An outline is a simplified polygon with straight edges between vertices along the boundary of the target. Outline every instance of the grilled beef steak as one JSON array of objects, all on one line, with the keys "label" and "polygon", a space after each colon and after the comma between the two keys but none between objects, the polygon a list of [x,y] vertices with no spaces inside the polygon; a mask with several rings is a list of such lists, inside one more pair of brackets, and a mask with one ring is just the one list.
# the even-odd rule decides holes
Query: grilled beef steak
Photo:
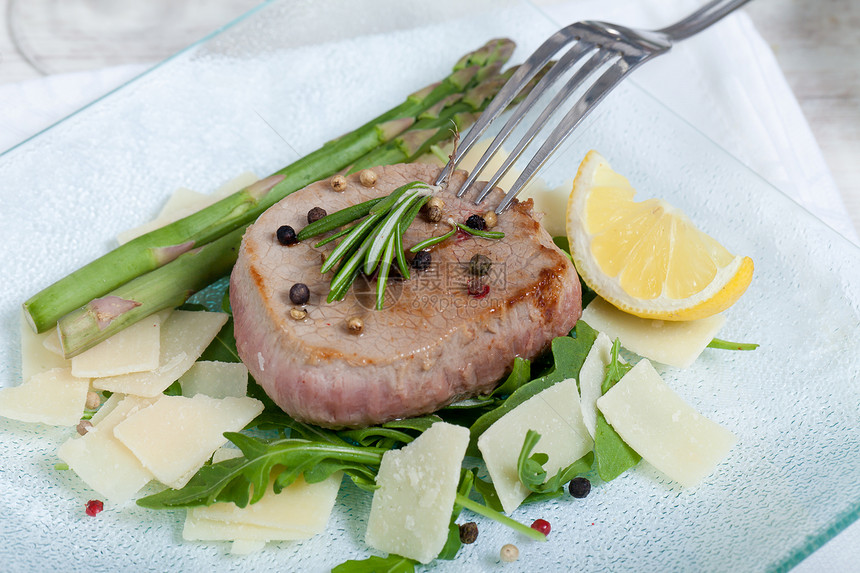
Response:
[{"label": "grilled beef steak", "polygon": [[[581,314],[581,289],[573,266],[531,214],[531,201],[517,203],[498,218],[496,229],[505,233],[504,239],[492,240],[459,233],[430,249],[431,265],[425,270],[412,270],[410,280],[389,279],[384,310],[375,310],[375,280],[360,275],[342,302],[326,303],[332,273],[320,274],[321,258],[332,250],[336,242],[314,249],[320,237],[284,247],[275,236],[279,226],[290,225],[297,231],[307,224],[308,211],[317,206],[329,213],[366,200],[389,194],[399,186],[417,180],[433,183],[440,170],[420,163],[375,168],[378,179],[373,187],[362,186],[357,175],[349,175],[346,191],[334,192],[327,181],[320,181],[290,195],[264,213],[247,231],[232,275],[230,293],[238,352],[254,377],[281,408],[296,419],[329,427],[357,427],[432,412],[454,401],[490,391],[511,366],[514,357],[533,358],[547,348],[553,338],[568,333]],[[465,197],[462,201],[454,196],[466,177],[460,170],[452,175],[448,187],[436,194],[445,201],[443,222],[432,223],[421,213],[403,237],[404,249],[449,230],[447,216],[463,224],[469,216],[484,211]],[[483,254],[491,263],[476,289],[468,264],[475,254]],[[307,284],[310,297],[302,307],[290,301],[290,289],[297,283]],[[350,332],[346,323],[355,316],[364,323],[360,334]],[[291,309],[302,308],[308,313],[304,319],[291,316]],[[499,203],[497,192],[486,199],[485,206]]]}]

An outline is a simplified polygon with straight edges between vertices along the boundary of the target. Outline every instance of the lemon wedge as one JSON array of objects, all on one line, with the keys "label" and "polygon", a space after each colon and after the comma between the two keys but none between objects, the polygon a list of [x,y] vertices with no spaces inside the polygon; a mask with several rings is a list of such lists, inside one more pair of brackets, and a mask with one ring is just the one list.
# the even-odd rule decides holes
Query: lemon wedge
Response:
[{"label": "lemon wedge", "polygon": [[750,284],[754,267],[752,259],[732,254],[717,241],[697,228],[684,213],[660,198],[634,202],[635,190],[626,178],[612,170],[608,162],[598,152],[590,151],[580,165],[569,196],[566,214],[566,228],[574,262],[584,282],[600,296],[621,310],[640,317],[676,321],[700,319],[723,311],[736,302]]}]

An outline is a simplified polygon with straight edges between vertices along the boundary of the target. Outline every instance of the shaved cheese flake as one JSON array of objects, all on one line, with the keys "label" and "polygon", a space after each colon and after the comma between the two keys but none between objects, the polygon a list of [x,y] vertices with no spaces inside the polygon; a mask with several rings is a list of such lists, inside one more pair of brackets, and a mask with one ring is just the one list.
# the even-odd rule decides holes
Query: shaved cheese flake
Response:
[{"label": "shaved cheese flake", "polygon": [[121,232],[117,236],[117,243],[122,245],[138,237],[167,225],[179,219],[190,215],[216,201],[207,195],[184,187],[176,189],[155,218],[141,225]]},{"label": "shaved cheese flake", "polygon": [[544,467],[549,478],[592,450],[593,442],[583,422],[577,387],[575,379],[567,379],[544,390],[512,409],[493,424],[478,438],[478,447],[482,454],[501,503],[506,513],[511,514],[531,492],[519,479],[517,468],[518,458],[527,433],[530,428],[542,435],[533,452],[544,452],[550,457]]},{"label": "shaved cheese flake", "polygon": [[70,361],[63,357],[61,351],[56,353],[53,349],[54,344],[59,345],[59,337],[56,329],[51,329],[41,334],[36,333],[22,313],[20,329],[21,337],[22,378],[25,382],[34,375],[57,368],[70,368]]},{"label": "shaved cheese flake", "polygon": [[211,195],[217,199],[221,199],[228,196],[249,186],[258,181],[259,181],[259,177],[252,172],[246,171],[229,180],[216,189]]},{"label": "shaved cheese flake", "polygon": [[58,456],[92,489],[116,505],[120,505],[133,498],[136,493],[154,477],[152,473],[145,469],[136,456],[126,447],[115,438],[113,431],[117,425],[132,415],[154,403],[155,399],[130,396],[121,398],[114,394],[102,407],[99,412],[116,398],[110,408],[84,436],[67,440],[58,451]]},{"label": "shaved cheese flake", "polygon": [[73,377],[69,368],[55,368],[32,376],[20,386],[0,389],[0,416],[26,422],[41,423],[60,426],[74,426],[78,424],[84,412],[90,381],[86,379]]},{"label": "shaved cheese flake", "polygon": [[182,389],[182,395],[192,397],[197,394],[204,394],[213,398],[236,397],[245,396],[247,392],[248,376],[248,370],[242,362],[234,363],[210,361],[198,361],[184,374],[178,379]]},{"label": "shaved cheese flake", "polygon": [[118,243],[123,244],[144,234],[167,225],[192,214],[241,189],[257,181],[257,176],[249,172],[245,172],[224,184],[211,194],[206,194],[182,187],[177,189],[168,200],[156,218],[135,228],[124,231],[117,236]]},{"label": "shaved cheese flake", "polygon": [[[272,480],[264,498],[241,509],[232,503],[216,503],[210,506],[190,508],[187,513],[185,529],[182,536],[186,539],[205,540],[278,540],[307,539],[323,531],[331,514],[342,479],[342,472],[337,472],[321,482],[308,484],[301,477],[277,494],[272,491]],[[243,536],[237,527],[250,526],[249,532],[254,536]],[[204,534],[204,527],[209,528],[209,532]]]},{"label": "shaved cheese flake", "polygon": [[[597,420],[597,401],[602,394],[602,384],[606,374],[606,367],[610,362],[613,343],[605,333],[599,333],[581,368],[579,382],[581,407],[584,425],[593,439],[595,435]],[[626,362],[619,357],[620,362]]]},{"label": "shaved cheese flake", "polygon": [[215,451],[212,457],[212,463],[219,463],[219,462],[240,457],[244,454],[238,448],[226,446],[222,446]]},{"label": "shaved cheese flake", "polygon": [[301,531],[273,528],[241,523],[229,523],[217,520],[211,520],[193,516],[194,507],[188,510],[182,534],[183,538],[188,541],[233,541],[256,542],[302,540],[313,537]]},{"label": "shaved cheese flake", "polygon": [[113,411],[126,396],[120,393],[112,393],[100,406],[96,412],[91,418],[90,421],[94,426],[99,424],[105,417]]},{"label": "shaved cheese flake", "polygon": [[121,422],[114,430],[114,435],[137,456],[144,466],[161,482],[176,489],[183,487],[192,476],[226,440],[222,433],[239,431],[263,410],[261,402],[250,397],[215,399],[199,394],[193,398],[178,396],[163,396],[152,406],[141,411]]},{"label": "shaved cheese flake", "polygon": [[98,389],[147,397],[153,397],[159,395],[189,369],[215,337],[228,319],[228,315],[224,313],[184,311],[178,310],[173,312],[161,326],[160,337],[159,365],[155,370],[94,379],[93,386]]},{"label": "shaved cheese flake", "polygon": [[[59,331],[56,329],[52,329],[38,336],[42,339],[42,344],[44,348],[59,357],[64,358],[64,354],[60,338]],[[67,363],[64,367],[70,367],[70,362],[64,359]],[[31,328],[29,332],[33,332]]]},{"label": "shaved cheese flake", "polygon": [[596,298],[583,310],[582,319],[593,328],[608,335],[611,340],[618,338],[623,347],[641,356],[660,363],[680,368],[687,368],[694,362],[711,341],[725,322],[725,316],[717,314],[703,319],[688,321],[665,321],[640,318],[621,311],[602,299]]},{"label": "shaved cheese flake", "polygon": [[693,487],[713,472],[738,440],[730,431],[701,415],[665,384],[650,362],[643,359],[597,402],[598,407],[609,423],[627,444],[643,457],[646,461],[670,478],[687,487]]},{"label": "shaved cheese flake", "polygon": [[466,428],[438,421],[412,442],[400,449],[386,451],[383,455],[376,482],[380,489],[374,491],[366,536],[367,544],[379,550],[400,555],[426,563],[434,559],[445,545],[462,463],[469,440],[469,433]]},{"label": "shaved cheese flake", "polygon": [[159,366],[160,330],[162,320],[169,316],[169,310],[152,315],[124,329],[90,349],[72,358],[71,364],[73,376],[96,378],[153,370]]},{"label": "shaved cheese flake", "polygon": [[230,554],[240,556],[249,555],[259,551],[265,547],[266,543],[265,541],[236,540],[231,544]]}]

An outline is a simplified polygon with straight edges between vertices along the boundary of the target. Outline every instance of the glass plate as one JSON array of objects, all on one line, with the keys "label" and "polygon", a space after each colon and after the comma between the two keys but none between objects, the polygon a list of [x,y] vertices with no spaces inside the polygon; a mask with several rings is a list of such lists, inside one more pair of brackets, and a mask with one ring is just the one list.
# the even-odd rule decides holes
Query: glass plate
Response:
[{"label": "glass plate", "polygon": [[[496,570],[500,545],[514,541],[521,549],[520,566],[535,570],[786,570],[856,519],[860,510],[860,392],[857,382],[860,360],[860,251],[630,83],[616,90],[541,174],[551,186],[569,181],[586,150],[596,148],[646,196],[664,196],[735,252],[752,256],[757,272],[748,293],[729,311],[721,338],[761,343],[757,352],[739,353],[709,350],[689,370],[662,369],[663,376],[690,404],[739,435],[739,442],[716,472],[695,490],[682,489],[643,464],[611,483],[598,485],[586,500],[563,499],[519,509],[513,516],[525,523],[542,516],[554,525],[548,544],[533,543],[481,519],[479,542],[465,547],[456,561],[435,563],[434,571]],[[444,75],[460,54],[495,36],[510,36],[520,44],[512,62],[520,61],[557,27],[532,6],[521,4],[434,2],[432,10],[394,1],[366,0],[359,2],[271,2],[50,129],[0,157],[4,278],[0,293],[0,386],[20,383],[19,304],[31,294],[111,248],[117,232],[150,219],[178,185],[207,192],[246,169],[263,176],[395,104],[406,94]],[[0,424],[0,562],[5,570],[200,570],[223,569],[324,571],[346,559],[368,556],[363,537],[370,496],[345,482],[326,533],[303,543],[270,543],[262,552],[241,558],[230,556],[228,543],[181,543],[183,512],[153,512],[132,505],[88,518],[82,508],[93,495],[72,472],[54,470],[56,448],[71,430],[0,420]]]}]

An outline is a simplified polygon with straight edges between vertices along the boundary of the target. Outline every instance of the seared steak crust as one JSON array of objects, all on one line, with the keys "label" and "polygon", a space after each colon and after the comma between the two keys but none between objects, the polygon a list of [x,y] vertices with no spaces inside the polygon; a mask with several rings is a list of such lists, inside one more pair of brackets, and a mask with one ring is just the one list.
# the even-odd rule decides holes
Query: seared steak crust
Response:
[{"label": "seared steak crust", "polygon": [[[264,213],[247,231],[232,275],[230,292],[238,351],[253,376],[279,406],[296,419],[329,427],[357,427],[432,412],[454,401],[490,391],[511,366],[514,356],[532,358],[547,348],[553,337],[568,333],[581,314],[581,290],[573,266],[531,214],[531,200],[517,204],[498,218],[497,230],[505,231],[505,239],[490,240],[460,233],[433,248],[431,268],[413,272],[409,280],[389,279],[385,310],[374,311],[375,281],[360,277],[342,302],[326,303],[332,273],[320,274],[321,259],[334,248],[334,242],[315,249],[316,238],[290,246],[279,245],[274,234],[281,225],[290,225],[297,231],[306,225],[308,210],[318,206],[330,213],[365,200],[387,194],[414,179],[433,183],[440,170],[428,165],[404,164],[376,168],[378,180],[371,189],[361,185],[356,174],[349,177],[346,191],[334,192],[327,181],[318,182],[290,195]],[[461,223],[483,209],[455,196],[466,176],[459,170],[439,195],[445,202],[445,215]],[[489,290],[482,296],[467,289],[469,259],[479,252],[494,262],[486,279]],[[451,229],[446,223],[430,223],[421,213],[404,236],[404,248]],[[301,281],[311,290],[304,321],[291,318],[290,288]],[[345,325],[352,316],[364,321],[361,335],[351,334]],[[487,199],[487,205],[498,204],[498,194]]]}]

